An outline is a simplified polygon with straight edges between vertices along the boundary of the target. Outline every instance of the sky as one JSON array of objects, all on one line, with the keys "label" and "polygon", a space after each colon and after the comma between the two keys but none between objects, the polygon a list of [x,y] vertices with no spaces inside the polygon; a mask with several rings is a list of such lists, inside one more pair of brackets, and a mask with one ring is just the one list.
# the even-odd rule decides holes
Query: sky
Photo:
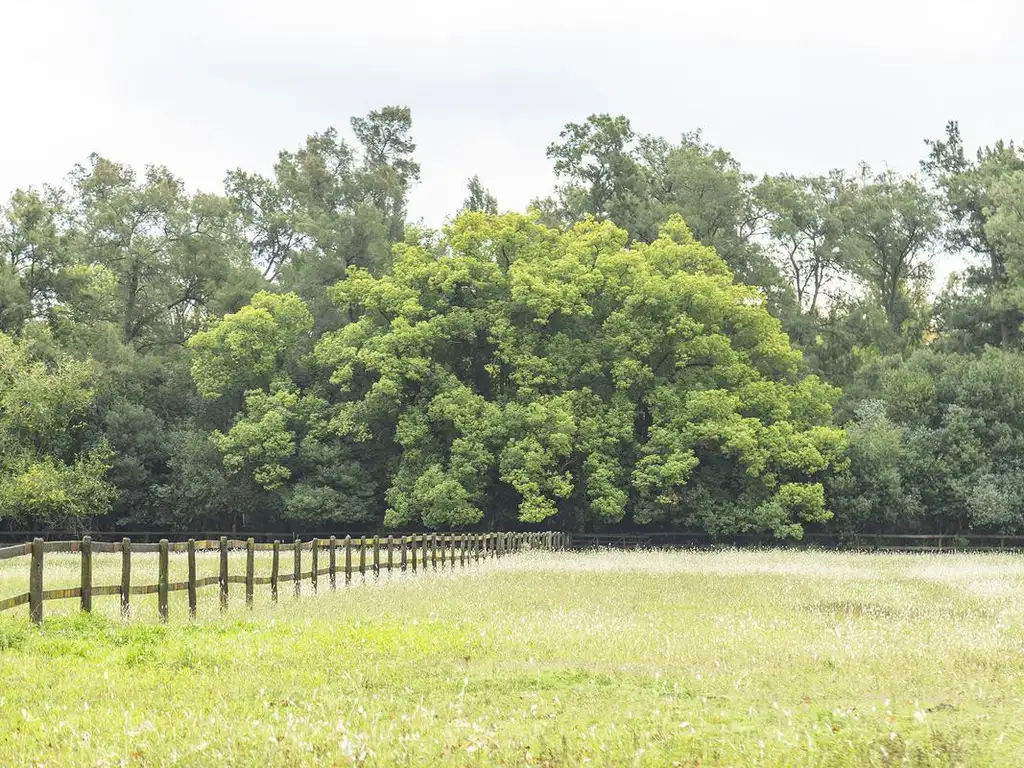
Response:
[{"label": "sky", "polygon": [[0,116],[0,195],[25,186],[59,182],[92,152],[138,166],[165,164],[192,187],[219,192],[227,168],[269,172],[279,150],[298,148],[306,135],[333,125],[347,135],[349,118],[392,103],[411,107],[422,181],[409,200],[411,216],[435,227],[463,203],[467,178],[477,173],[505,208],[523,210],[531,198],[549,194],[554,182],[544,150],[565,123],[603,112],[628,115],[636,131],[674,138],[699,127],[708,141],[727,148],[752,172],[813,173],[861,162],[913,173],[925,152],[923,138],[940,136],[947,120],[958,119],[968,145],[1024,136],[1024,47],[1017,45],[1024,10],[1017,0],[862,0],[856,3],[791,0],[631,1],[521,0],[515,3],[450,0],[355,3],[324,0],[178,0],[158,3],[135,0],[0,0],[0,63],[5,78]]}]

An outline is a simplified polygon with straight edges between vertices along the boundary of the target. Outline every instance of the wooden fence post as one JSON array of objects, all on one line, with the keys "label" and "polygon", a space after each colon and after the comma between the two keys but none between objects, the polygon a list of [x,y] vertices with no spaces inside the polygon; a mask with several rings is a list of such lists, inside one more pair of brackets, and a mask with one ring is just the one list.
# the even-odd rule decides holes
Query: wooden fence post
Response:
[{"label": "wooden fence post", "polygon": [[42,599],[43,587],[43,563],[44,545],[43,538],[33,538],[31,549],[31,557],[29,587],[30,618],[37,625],[41,624],[43,619],[43,603]]},{"label": "wooden fence post", "polygon": [[346,584],[351,583],[352,573],[352,542],[350,534],[345,536],[345,580]]},{"label": "wooden fence post", "polygon": [[130,612],[130,594],[131,572],[131,540],[128,538],[123,538],[121,548],[122,553],[121,596],[121,612],[124,617],[128,617]]},{"label": "wooden fence post", "polygon": [[296,538],[293,545],[294,551],[294,565],[293,569],[294,581],[294,594],[297,599],[301,594],[301,556],[302,543],[300,538]]},{"label": "wooden fence post", "polygon": [[380,567],[380,555],[379,538],[376,534],[373,538],[373,573],[375,577],[379,577]]},{"label": "wooden fence post", "polygon": [[197,613],[197,593],[196,560],[195,539],[189,539],[187,543],[188,587],[188,594],[189,612],[190,618],[195,618]]},{"label": "wooden fence post", "polygon": [[314,537],[312,541],[311,550],[312,571],[311,580],[311,584],[314,595],[318,592],[318,571],[319,567],[318,560],[318,554],[319,540]]},{"label": "wooden fence post", "polygon": [[332,590],[336,589],[336,538],[333,534],[330,538],[329,549],[329,574],[330,586]]},{"label": "wooden fence post", "polygon": [[437,566],[437,534],[433,532],[430,536],[430,563],[432,569],[436,570]]},{"label": "wooden fence post", "polygon": [[415,534],[410,537],[411,553],[411,566],[413,575],[417,572],[418,564],[418,558],[416,544],[417,546],[417,539]]},{"label": "wooden fence post", "polygon": [[228,540],[226,536],[222,536],[219,541],[220,561],[219,586],[220,588],[220,609],[225,612],[228,608],[229,589],[228,580]]},{"label": "wooden fence post", "polygon": [[393,536],[389,534],[386,541],[387,565],[387,569],[390,577],[393,567]]},{"label": "wooden fence post", "polygon": [[160,539],[159,544],[158,577],[158,612],[161,623],[167,623],[169,612],[168,605],[169,559],[169,547],[167,539]]},{"label": "wooden fence post", "polygon": [[458,548],[459,556],[459,563],[460,567],[465,567],[465,535],[460,533],[456,538],[456,544]]},{"label": "wooden fence post", "polygon": [[280,540],[274,540],[272,546],[271,591],[271,598],[273,603],[278,603],[278,592],[280,561],[280,548],[281,544]]},{"label": "wooden fence post", "polygon": [[254,564],[255,542],[253,537],[247,538],[246,547],[246,605],[251,610],[254,604]]},{"label": "wooden fence post", "polygon": [[359,572],[361,576],[365,578],[366,564],[366,539],[361,534],[359,542]]},{"label": "wooden fence post", "polygon": [[91,612],[92,608],[92,565],[91,536],[84,535],[81,544],[81,610],[85,612]]},{"label": "wooden fence post", "polygon": [[405,572],[407,568],[407,537],[403,535],[399,537],[400,539],[400,568],[402,572]]}]

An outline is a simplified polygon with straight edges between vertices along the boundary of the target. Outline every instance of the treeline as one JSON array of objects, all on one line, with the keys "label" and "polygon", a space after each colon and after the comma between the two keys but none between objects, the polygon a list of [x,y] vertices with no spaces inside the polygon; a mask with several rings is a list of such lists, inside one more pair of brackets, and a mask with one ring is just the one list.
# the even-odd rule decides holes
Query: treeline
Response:
[{"label": "treeline", "polygon": [[[906,532],[1021,532],[1024,519],[1024,154],[1010,142],[968,150],[955,124],[925,146],[920,174],[832,170],[819,176],[753,176],[727,151],[690,132],[675,140],[636,134],[626,118],[601,115],[567,126],[547,151],[560,185],[521,214],[505,212],[477,177],[469,181],[466,204],[440,232],[407,221],[407,192],[419,179],[409,109],[389,107],[352,120],[350,142],[330,129],[279,155],[271,176],[231,170],[221,194],[192,193],[167,168],[132,169],[96,155],[72,171],[66,187],[17,190],[0,212],[0,524],[10,527],[259,528],[493,528],[533,522],[575,529],[630,525],[798,536],[806,529]],[[954,259],[960,267],[936,297],[930,291],[936,258]]]}]

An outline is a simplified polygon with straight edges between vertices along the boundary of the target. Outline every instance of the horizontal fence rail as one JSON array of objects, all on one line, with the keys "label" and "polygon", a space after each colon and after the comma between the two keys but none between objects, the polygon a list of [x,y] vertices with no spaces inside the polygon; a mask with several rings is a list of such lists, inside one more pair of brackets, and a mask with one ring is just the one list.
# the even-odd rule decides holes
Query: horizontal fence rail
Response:
[{"label": "horizontal fence rail", "polygon": [[[78,541],[46,541],[38,537],[24,544],[0,547],[0,560],[22,557],[30,557],[28,592],[0,600],[0,612],[28,604],[31,621],[42,624],[44,601],[80,598],[82,611],[91,611],[93,596],[120,595],[122,615],[129,616],[132,595],[157,594],[160,621],[168,621],[168,594],[187,590],[190,616],[196,616],[198,589],[218,585],[221,610],[228,610],[230,584],[244,585],[246,606],[253,608],[255,585],[269,585],[272,602],[278,602],[280,583],[292,583],[295,596],[301,596],[303,581],[308,581],[314,594],[318,591],[320,576],[327,576],[331,590],[336,588],[339,572],[349,584],[354,574],[379,576],[380,572],[425,570],[461,566],[529,549],[560,550],[570,547],[570,535],[559,532],[534,533],[500,532],[473,534],[425,534],[379,537],[315,538],[284,543],[278,540],[258,544],[253,536],[241,541],[223,536],[218,539],[190,539],[180,542],[161,541],[136,543],[126,536],[119,542],[98,542],[87,536]],[[46,553],[81,553],[81,579],[78,587],[43,590],[44,557]],[[93,553],[121,553],[121,584],[93,586]],[[131,555],[143,553],[158,554],[158,583],[140,585],[131,583]],[[196,552],[219,551],[219,575],[197,578]],[[188,580],[179,582],[169,581],[169,555],[172,551],[187,553]],[[246,551],[245,575],[229,574],[229,551]],[[256,551],[272,552],[270,576],[255,575]],[[280,553],[292,552],[292,572],[285,572]],[[306,552],[309,557],[309,568],[303,568]]]},{"label": "horizontal fence rail", "polygon": [[819,548],[856,551],[913,552],[960,552],[964,551],[989,552],[1007,551],[1012,552],[1024,551],[1024,536],[1008,536],[985,534],[861,534],[844,535],[809,533],[800,540],[780,540],[760,535],[744,535],[713,537],[703,532],[666,532],[662,533],[572,533],[571,544],[573,549],[604,548],[638,549],[649,548],[686,548],[707,549],[726,546],[749,547]]}]

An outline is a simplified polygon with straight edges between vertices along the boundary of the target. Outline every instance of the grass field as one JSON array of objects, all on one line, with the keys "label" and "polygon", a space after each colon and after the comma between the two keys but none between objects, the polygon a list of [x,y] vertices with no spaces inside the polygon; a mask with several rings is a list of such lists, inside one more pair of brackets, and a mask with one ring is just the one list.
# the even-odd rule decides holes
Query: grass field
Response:
[{"label": "grass field", "polygon": [[[44,628],[29,626],[26,607],[0,618],[0,765],[261,765],[755,766],[1024,765],[1024,558],[1010,555],[920,556],[728,551],[711,553],[526,553],[453,571],[372,579],[330,592],[294,600],[283,584],[281,605],[269,606],[266,587],[259,587],[256,610],[248,612],[234,584],[231,611],[219,616],[216,587],[200,591],[200,620],[189,624],[183,596],[172,595],[170,625],[156,624],[156,595],[137,596],[130,624],[117,617],[117,597],[97,598],[94,616],[77,615],[77,601],[47,602]],[[77,556],[46,555],[46,589],[77,584]],[[0,563],[0,597],[25,590],[27,559]],[[119,556],[96,556],[95,584],[118,583]],[[133,558],[137,584],[155,580],[155,555]],[[216,555],[202,559],[200,576],[216,572]],[[172,557],[172,581],[184,570],[184,558]]]}]

